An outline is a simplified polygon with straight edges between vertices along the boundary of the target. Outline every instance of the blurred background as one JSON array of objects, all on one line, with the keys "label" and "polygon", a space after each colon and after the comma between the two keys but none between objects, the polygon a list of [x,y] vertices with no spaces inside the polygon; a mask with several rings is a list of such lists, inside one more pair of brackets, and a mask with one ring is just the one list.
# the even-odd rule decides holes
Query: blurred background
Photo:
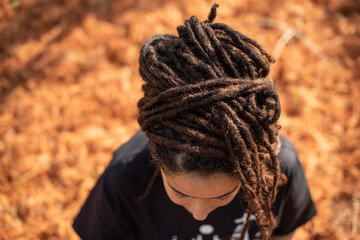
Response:
[{"label": "blurred background", "polygon": [[[94,184],[112,157],[112,152],[138,130],[136,104],[142,93],[137,61],[140,48],[145,39],[155,34],[169,33],[176,34],[176,27],[193,14],[205,21],[214,1],[199,0],[1,0],[0,5],[0,239],[78,239],[71,227],[72,222]],[[318,215],[310,222],[297,231],[295,239],[360,239],[360,150],[359,146],[360,132],[360,0],[223,0],[220,4],[216,21],[222,22],[256,40],[278,60],[272,67],[271,76],[278,87],[283,111],[280,123],[284,134],[294,142],[306,172],[311,192],[318,209]]]}]

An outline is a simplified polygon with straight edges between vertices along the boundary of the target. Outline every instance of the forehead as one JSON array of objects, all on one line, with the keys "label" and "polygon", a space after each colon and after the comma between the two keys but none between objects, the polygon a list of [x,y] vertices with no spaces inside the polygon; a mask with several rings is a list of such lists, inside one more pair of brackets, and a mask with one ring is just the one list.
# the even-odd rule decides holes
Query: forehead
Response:
[{"label": "forehead", "polygon": [[194,197],[199,198],[216,198],[220,196],[224,195],[230,192],[239,185],[239,179],[224,173],[220,173],[204,176],[193,173],[187,174],[176,174],[166,173],[163,171],[161,171],[163,178],[165,184],[167,184],[177,191],[185,195]]}]

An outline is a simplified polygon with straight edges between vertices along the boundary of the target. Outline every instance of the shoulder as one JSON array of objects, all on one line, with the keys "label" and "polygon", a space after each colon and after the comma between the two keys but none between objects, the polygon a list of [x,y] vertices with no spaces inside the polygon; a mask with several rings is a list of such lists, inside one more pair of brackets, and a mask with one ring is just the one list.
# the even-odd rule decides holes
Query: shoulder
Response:
[{"label": "shoulder", "polygon": [[287,175],[289,175],[287,173],[293,169],[295,169],[299,166],[300,162],[299,162],[295,147],[293,143],[283,135],[281,134],[280,133],[281,146],[280,153],[279,151],[278,157],[280,161],[281,171]]},{"label": "shoulder", "polygon": [[142,131],[138,131],[134,136],[116,150],[113,154],[113,158],[108,166],[111,167],[115,165],[125,165],[132,161],[135,157],[145,150],[148,150],[148,140],[146,136]]},{"label": "shoulder", "polygon": [[282,143],[281,150],[279,154],[279,158],[282,172],[287,176],[287,183],[279,188],[276,200],[274,204],[274,209],[276,213],[278,224],[277,228],[274,231],[274,235],[284,236],[290,233],[311,219],[316,213],[316,209],[309,190],[304,170],[298,157],[293,143],[292,143],[282,135],[280,135],[281,143]]},{"label": "shoulder", "polygon": [[[138,197],[143,194],[150,179],[153,173],[154,168],[148,160],[149,152],[146,136],[139,132],[114,152],[113,159],[98,180],[74,221],[73,227],[82,239],[128,239],[129,236],[136,236],[140,234],[139,227],[136,219],[142,219],[141,226],[142,229],[147,226],[146,217]],[[146,234],[150,232],[149,227],[147,227]],[[140,239],[152,239],[144,237]]]},{"label": "shoulder", "polygon": [[143,193],[155,169],[155,167],[149,162],[149,155],[148,140],[143,132],[139,131],[127,142],[118,148],[113,154],[113,158],[104,172],[102,178],[104,176],[105,184],[112,187],[112,189],[124,192],[130,192],[137,196]]},{"label": "shoulder", "polygon": [[289,193],[293,195],[305,193],[309,192],[306,178],[304,169],[300,161],[293,143],[286,138],[281,134],[281,143],[282,143],[280,152],[278,156],[280,163],[281,171],[286,175],[287,179],[287,185],[280,187],[279,195],[282,191],[284,195]]}]

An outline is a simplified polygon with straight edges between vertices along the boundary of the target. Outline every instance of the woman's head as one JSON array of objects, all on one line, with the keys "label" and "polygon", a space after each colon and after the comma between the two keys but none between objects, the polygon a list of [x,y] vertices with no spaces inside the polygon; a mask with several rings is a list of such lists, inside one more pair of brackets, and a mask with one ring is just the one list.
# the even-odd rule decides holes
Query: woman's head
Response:
[{"label": "woman's head", "polygon": [[138,103],[140,114],[138,120],[141,127],[148,137],[151,155],[154,162],[167,172],[173,175],[186,174],[197,175],[204,178],[218,174],[225,174],[230,177],[236,177],[239,181],[249,205],[248,211],[257,216],[257,222],[266,239],[268,229],[274,226],[275,221],[271,211],[271,204],[275,198],[276,188],[280,173],[277,151],[279,146],[277,121],[280,115],[280,103],[272,80],[266,78],[269,72],[269,63],[273,59],[255,41],[235,31],[223,23],[213,23],[217,5],[213,5],[208,21],[201,22],[194,16],[185,21],[185,25],[177,28],[179,36],[167,35],[156,35],[145,42],[140,53],[140,73],[145,82],[143,86],[144,96]]}]

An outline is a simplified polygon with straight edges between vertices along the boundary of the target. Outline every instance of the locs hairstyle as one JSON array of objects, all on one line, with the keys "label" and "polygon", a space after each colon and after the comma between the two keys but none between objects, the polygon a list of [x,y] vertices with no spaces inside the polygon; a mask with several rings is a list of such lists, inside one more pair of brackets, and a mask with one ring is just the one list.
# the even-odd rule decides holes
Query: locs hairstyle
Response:
[{"label": "locs hairstyle", "polygon": [[152,161],[171,173],[186,173],[190,172],[205,175],[222,172],[237,176],[242,184],[242,190],[248,203],[248,218],[240,238],[242,239],[250,224],[249,215],[254,214],[263,239],[269,239],[269,232],[276,224],[271,208],[281,176],[277,152],[280,144],[278,136],[279,128],[277,121],[280,115],[280,103],[272,79],[266,78],[270,70],[268,65],[274,60],[257,42],[221,23],[213,23],[218,5],[212,7],[207,21],[201,22],[194,15],[182,25],[177,27],[178,35],[156,35],[146,40],[140,52],[140,74],[145,82],[143,86],[144,96],[138,103],[139,113],[138,122],[148,138]]}]

